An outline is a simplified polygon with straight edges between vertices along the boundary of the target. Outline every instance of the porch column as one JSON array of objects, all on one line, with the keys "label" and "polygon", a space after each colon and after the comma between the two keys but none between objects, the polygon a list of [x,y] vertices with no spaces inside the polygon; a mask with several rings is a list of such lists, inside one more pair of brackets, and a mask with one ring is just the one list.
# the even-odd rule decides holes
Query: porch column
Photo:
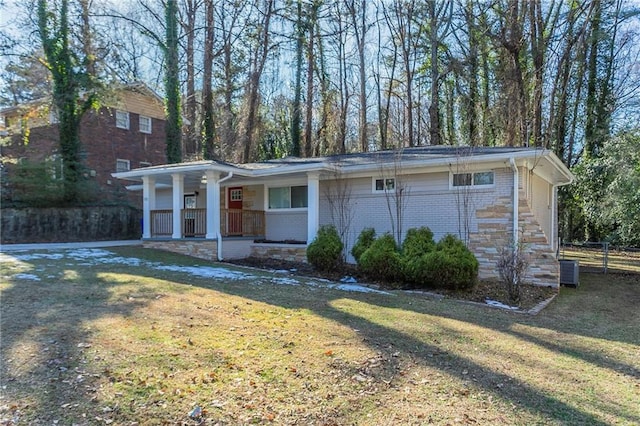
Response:
[{"label": "porch column", "polygon": [[216,239],[218,234],[220,231],[220,194],[219,173],[208,169],[205,173],[206,179],[206,232],[205,239]]},{"label": "porch column", "polygon": [[181,212],[184,199],[184,176],[180,174],[172,174],[172,192],[173,198],[172,202],[173,214],[173,228],[172,239],[178,239],[182,238],[182,227]]},{"label": "porch column", "polygon": [[155,185],[155,178],[150,176],[145,176],[142,178],[143,184],[143,221],[142,238],[151,238],[151,210],[155,209],[156,200]]},{"label": "porch column", "polygon": [[308,223],[307,236],[307,244],[309,244],[315,239],[319,226],[319,173],[308,173],[308,177],[307,181],[308,185],[308,215],[307,219]]}]

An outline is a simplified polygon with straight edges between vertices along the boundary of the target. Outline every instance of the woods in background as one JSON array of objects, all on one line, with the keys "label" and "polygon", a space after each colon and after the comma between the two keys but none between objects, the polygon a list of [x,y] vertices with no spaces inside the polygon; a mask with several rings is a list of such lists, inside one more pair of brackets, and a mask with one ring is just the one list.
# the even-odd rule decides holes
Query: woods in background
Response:
[{"label": "woods in background", "polygon": [[[598,179],[583,178],[611,158],[621,140],[639,150],[637,132],[640,115],[640,27],[637,3],[623,0],[542,1],[508,0],[480,1],[354,0],[186,0],[113,2],[97,0],[55,0],[34,2],[49,13],[42,16],[28,13],[34,0],[17,0],[22,16],[20,31],[0,34],[0,44],[6,53],[1,100],[5,107],[40,96],[50,78],[56,94],[56,73],[42,73],[42,63],[52,71],[52,55],[46,39],[65,14],[69,22],[69,48],[66,53],[86,74],[106,87],[113,82],[143,81],[165,96],[167,112],[167,158],[172,162],[199,159],[217,159],[241,162],[278,158],[289,155],[306,156],[428,145],[533,146],[550,148],[580,177],[577,184],[561,191],[561,234],[566,238],[604,239],[620,226],[618,219],[595,214],[598,196],[617,180],[615,171],[600,174]],[[632,198],[640,192],[637,186],[616,186]]]}]

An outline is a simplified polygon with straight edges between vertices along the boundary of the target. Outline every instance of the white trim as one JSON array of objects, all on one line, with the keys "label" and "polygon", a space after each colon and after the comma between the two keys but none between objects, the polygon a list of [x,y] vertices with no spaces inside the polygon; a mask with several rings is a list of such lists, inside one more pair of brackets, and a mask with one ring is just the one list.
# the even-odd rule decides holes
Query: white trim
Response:
[{"label": "white trim", "polygon": [[181,215],[182,205],[184,201],[184,176],[180,174],[172,174],[172,196],[173,228],[172,239],[180,239],[182,236],[182,221]]},{"label": "white trim", "polygon": [[319,177],[319,173],[308,173],[307,196],[307,202],[308,206],[307,215],[307,245],[311,243],[316,237],[319,226],[319,206],[320,202]]},{"label": "white trim", "polygon": [[143,179],[143,233],[142,238],[151,238],[151,210],[154,210],[156,205],[156,194],[155,179],[150,176],[145,176]]},{"label": "white trim", "polygon": [[515,159],[511,157],[510,163],[513,173],[513,193],[512,197],[513,207],[513,239],[514,249],[516,248],[519,240],[518,231],[519,209],[519,171]]}]

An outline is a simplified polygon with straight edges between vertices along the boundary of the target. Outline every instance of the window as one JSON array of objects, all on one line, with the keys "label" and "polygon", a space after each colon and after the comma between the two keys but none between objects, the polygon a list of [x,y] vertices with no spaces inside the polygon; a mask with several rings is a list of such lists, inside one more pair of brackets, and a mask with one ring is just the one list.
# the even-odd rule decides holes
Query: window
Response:
[{"label": "window", "polygon": [[374,179],[373,191],[375,192],[379,192],[392,191],[395,189],[395,179],[393,178],[380,178],[378,179]]},{"label": "window", "polygon": [[148,117],[140,115],[139,118],[139,131],[142,133],[152,134],[152,121],[150,117]]},{"label": "window", "polygon": [[304,208],[308,207],[308,190],[307,186],[292,186],[290,187],[274,187],[269,189],[268,205],[269,209],[279,209],[300,208]]},{"label": "window", "polygon": [[243,199],[243,190],[241,189],[232,189],[230,192],[230,200],[233,201],[242,201]]},{"label": "window", "polygon": [[125,129],[129,129],[129,113],[125,111],[116,110],[116,127],[118,128]]},{"label": "window", "polygon": [[125,172],[130,170],[130,160],[118,159],[116,161],[116,172]]},{"label": "window", "polygon": [[493,170],[488,172],[463,173],[453,174],[452,179],[452,186],[454,187],[473,186],[471,187],[480,186],[488,186],[494,184],[494,174]]}]

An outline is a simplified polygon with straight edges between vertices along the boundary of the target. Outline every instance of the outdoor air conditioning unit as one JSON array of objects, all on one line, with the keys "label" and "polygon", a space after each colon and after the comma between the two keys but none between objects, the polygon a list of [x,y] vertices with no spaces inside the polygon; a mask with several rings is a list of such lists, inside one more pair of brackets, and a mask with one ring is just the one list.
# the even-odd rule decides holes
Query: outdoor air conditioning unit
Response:
[{"label": "outdoor air conditioning unit", "polygon": [[561,285],[577,287],[579,283],[579,260],[560,260],[560,283]]}]

